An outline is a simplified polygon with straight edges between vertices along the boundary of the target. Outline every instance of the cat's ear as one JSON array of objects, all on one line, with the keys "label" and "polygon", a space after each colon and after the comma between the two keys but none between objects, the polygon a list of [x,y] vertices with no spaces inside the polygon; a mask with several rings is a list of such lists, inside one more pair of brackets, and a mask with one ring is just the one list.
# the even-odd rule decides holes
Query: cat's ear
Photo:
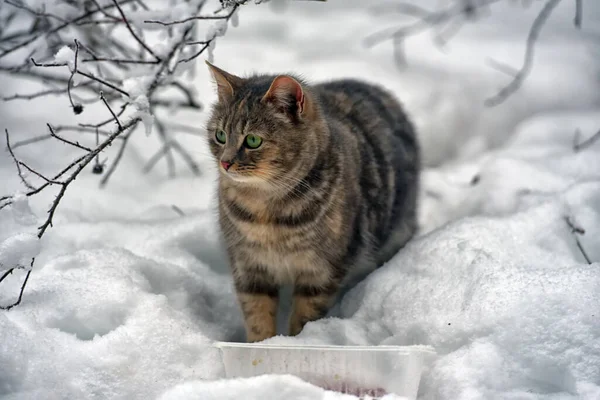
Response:
[{"label": "cat's ear", "polygon": [[273,104],[282,111],[295,118],[302,116],[306,114],[306,99],[304,91],[300,83],[292,77],[285,75],[280,75],[275,78],[266,94],[263,97],[262,102],[269,102]]},{"label": "cat's ear", "polygon": [[227,72],[213,65],[209,62],[205,61],[208,66],[210,71],[217,86],[217,91],[220,102],[226,101],[231,99],[236,91],[243,83],[243,79]]}]

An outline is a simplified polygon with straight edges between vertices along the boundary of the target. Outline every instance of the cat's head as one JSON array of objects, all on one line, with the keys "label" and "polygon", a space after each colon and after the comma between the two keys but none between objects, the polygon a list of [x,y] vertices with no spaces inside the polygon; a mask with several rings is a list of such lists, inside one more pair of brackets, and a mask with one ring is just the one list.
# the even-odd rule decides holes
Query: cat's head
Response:
[{"label": "cat's head", "polygon": [[323,137],[324,123],[317,103],[309,88],[298,79],[288,75],[273,76],[261,75],[242,78],[226,72],[207,62],[217,87],[218,100],[213,109],[207,125],[207,130],[209,145],[222,177],[231,183],[284,189],[294,187],[304,175],[323,146]]}]

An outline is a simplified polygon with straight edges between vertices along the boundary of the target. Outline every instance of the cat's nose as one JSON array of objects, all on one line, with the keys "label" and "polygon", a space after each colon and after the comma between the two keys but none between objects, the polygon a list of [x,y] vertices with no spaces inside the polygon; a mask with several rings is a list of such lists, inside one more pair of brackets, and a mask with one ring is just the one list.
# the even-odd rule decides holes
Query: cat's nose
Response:
[{"label": "cat's nose", "polygon": [[221,164],[223,168],[227,171],[230,167],[231,166],[231,162],[223,161],[221,161]]}]

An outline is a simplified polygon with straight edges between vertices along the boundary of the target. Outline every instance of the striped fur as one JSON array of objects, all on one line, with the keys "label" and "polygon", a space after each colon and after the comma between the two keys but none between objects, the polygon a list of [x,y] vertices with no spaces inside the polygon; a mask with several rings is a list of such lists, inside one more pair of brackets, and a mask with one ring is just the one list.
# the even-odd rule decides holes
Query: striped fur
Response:
[{"label": "striped fur", "polygon": [[[295,288],[288,333],[295,335],[301,331],[305,323],[323,317],[331,306],[340,287],[354,275],[373,270],[394,255],[416,232],[416,200],[419,177],[419,149],[413,127],[397,101],[380,87],[354,80],[340,80],[311,86],[291,75],[280,77],[261,75],[239,78],[209,64],[218,88],[219,100],[214,106],[207,127],[210,148],[219,166],[219,218],[230,260],[235,286],[245,319],[248,341],[259,341],[273,336],[279,287],[292,283]],[[264,141],[258,149],[245,148],[244,141],[247,134],[259,135]],[[228,140],[223,145],[214,137],[218,129],[225,132]],[[221,168],[220,161],[232,162],[230,169]]]}]

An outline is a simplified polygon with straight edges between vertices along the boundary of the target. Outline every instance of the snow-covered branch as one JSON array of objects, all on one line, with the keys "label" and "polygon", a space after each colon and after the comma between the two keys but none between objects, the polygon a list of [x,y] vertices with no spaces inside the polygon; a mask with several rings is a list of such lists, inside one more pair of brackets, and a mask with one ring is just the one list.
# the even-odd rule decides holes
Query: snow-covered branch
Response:
[{"label": "snow-covered branch", "polygon": [[[54,187],[58,193],[48,209],[47,219],[38,227],[37,237],[41,238],[52,224],[56,210],[71,183],[90,165],[93,173],[101,175],[100,186],[104,186],[117,169],[132,135],[142,126],[148,135],[154,130],[163,146],[150,157],[143,171],[149,171],[164,158],[169,176],[175,176],[177,157],[195,174],[200,174],[199,166],[188,151],[176,138],[175,133],[197,133],[202,129],[165,121],[163,110],[183,109],[200,111],[202,106],[193,87],[194,61],[205,53],[211,59],[216,40],[225,34],[229,23],[237,25],[237,10],[249,1],[229,1],[183,0],[174,4],[163,2],[146,3],[139,0],[95,0],[42,2],[33,0],[7,0],[0,3],[0,72],[15,78],[33,79],[42,87],[35,92],[4,94],[2,101],[32,100],[52,95],[64,95],[65,103],[76,114],[88,119],[76,125],[47,125],[48,133],[11,144],[9,130],[5,131],[8,152],[14,161],[27,198]],[[19,160],[14,150],[19,147],[39,144],[48,140],[57,141],[83,152],[56,174],[39,171]],[[102,103],[107,114],[97,121],[86,114],[88,104]],[[113,160],[100,161],[100,154],[114,142],[120,142]],[[19,195],[0,194],[0,211],[18,201]],[[4,266],[1,270],[0,282],[17,269],[28,269],[20,265]],[[35,260],[33,256],[17,302],[4,308],[9,308],[19,303]]]}]

